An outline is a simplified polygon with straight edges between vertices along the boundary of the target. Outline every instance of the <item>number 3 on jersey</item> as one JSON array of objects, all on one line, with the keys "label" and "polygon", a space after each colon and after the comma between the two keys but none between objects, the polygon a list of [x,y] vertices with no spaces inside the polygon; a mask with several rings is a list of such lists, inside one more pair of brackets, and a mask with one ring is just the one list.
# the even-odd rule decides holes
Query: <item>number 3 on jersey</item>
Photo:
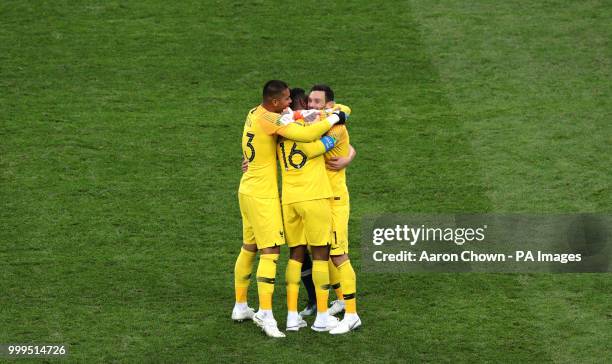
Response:
[{"label": "number 3 on jersey", "polygon": [[[306,154],[302,151],[297,149],[297,144],[294,143],[288,156],[286,155],[285,146],[284,142],[280,142],[280,146],[286,171],[289,169],[287,164],[291,165],[294,169],[301,169],[305,164],[307,160]],[[300,163],[295,163],[294,157],[298,154],[301,158]]]},{"label": "number 3 on jersey", "polygon": [[251,154],[248,158],[245,154],[245,158],[249,159],[248,160],[248,162],[252,162],[254,160],[255,156],[255,149],[252,143],[253,139],[255,135],[253,133],[249,132],[245,133],[248,137],[249,138],[246,144],[246,146],[251,150]]}]

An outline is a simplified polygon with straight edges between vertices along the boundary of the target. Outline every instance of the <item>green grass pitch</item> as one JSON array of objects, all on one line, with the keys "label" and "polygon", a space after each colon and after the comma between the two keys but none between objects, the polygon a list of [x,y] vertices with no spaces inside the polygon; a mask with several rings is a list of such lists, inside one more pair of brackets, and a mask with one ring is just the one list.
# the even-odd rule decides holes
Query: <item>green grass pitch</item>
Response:
[{"label": "green grass pitch", "polygon": [[[2,1],[0,14],[0,343],[67,343],[71,362],[478,362],[604,362],[612,360],[612,280],[610,274],[365,274],[360,271],[360,218],[366,214],[426,212],[610,212],[612,205],[612,26],[612,6],[607,1],[430,1],[264,2],[184,1],[146,1]],[[241,242],[241,226],[236,193],[240,176],[240,138],[246,112],[258,103],[263,82],[275,77],[304,88],[321,81],[332,85],[339,101],[352,106],[351,139],[359,154],[348,170],[352,207],[350,230],[353,262],[358,272],[358,308],[365,326],[359,331],[338,338],[305,330],[279,341],[266,338],[252,323],[233,324],[229,317],[233,303],[233,264]],[[281,328],[285,321],[285,288],[278,284],[273,307]],[[283,248],[277,281],[283,282],[287,250]],[[249,292],[251,304],[256,306],[254,281]]]}]

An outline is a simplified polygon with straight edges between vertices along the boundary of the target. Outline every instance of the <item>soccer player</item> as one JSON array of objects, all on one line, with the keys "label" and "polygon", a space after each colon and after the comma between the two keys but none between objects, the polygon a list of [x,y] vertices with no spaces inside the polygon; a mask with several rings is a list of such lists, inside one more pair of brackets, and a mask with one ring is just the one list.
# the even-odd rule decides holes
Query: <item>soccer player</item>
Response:
[{"label": "soccer player", "polygon": [[290,106],[291,109],[296,111],[301,110],[307,109],[308,103],[308,96],[303,88],[292,88],[290,91],[290,96],[292,100]]},{"label": "soccer player", "polygon": [[[311,92],[310,98],[302,89],[292,89],[292,109],[299,110],[307,108],[310,102],[311,110],[336,109],[342,109],[350,114],[350,109],[343,105],[337,104],[333,101],[326,101],[324,91],[315,90]],[[306,307],[299,313],[301,317],[313,315],[316,311],[316,301],[315,290],[312,278],[312,261],[307,251],[302,266],[301,278],[308,294],[308,302]],[[347,167],[355,157],[356,153],[355,149],[349,143],[349,152],[348,156],[334,155],[328,152],[325,158],[327,169],[331,171],[340,171]],[[335,266],[330,266],[332,285],[338,298],[342,298],[342,293],[338,271]],[[340,299],[333,301],[328,314],[335,315],[344,311],[344,301]],[[243,162],[242,168],[244,172],[248,168],[248,164]],[[327,85],[323,87],[329,88]]]},{"label": "soccer player", "polygon": [[[306,289],[308,296],[308,303],[306,309],[300,312],[300,316],[309,316],[314,314],[317,312],[316,301],[316,293],[314,283],[312,277],[312,261],[309,252],[306,251],[303,259],[301,271],[301,279]],[[303,88],[291,88],[291,95],[292,100],[290,108],[296,111],[308,109],[308,96]],[[245,170],[245,166],[243,162],[243,171]]]},{"label": "soccer player", "polygon": [[[308,325],[298,313],[297,308],[301,268],[306,252],[306,245],[310,248],[313,257],[312,270],[317,306],[317,316],[311,328],[316,331],[328,331],[338,326],[338,319],[328,314],[329,276],[329,247],[331,242],[332,220],[330,201],[332,190],[327,176],[323,154],[333,148],[335,140],[331,137],[327,136],[315,143],[301,143],[285,138],[278,138],[277,156],[281,164],[282,178],[282,202],[283,218],[287,243],[290,248],[290,258],[287,265],[286,273],[288,314],[287,319],[287,331],[296,331]],[[295,108],[303,106],[295,104]]]},{"label": "soccer player", "polygon": [[[277,80],[271,80],[264,85],[262,96],[262,104],[250,110],[246,117],[242,139],[242,151],[249,164],[249,169],[242,175],[238,196],[243,225],[243,245],[235,265],[235,292],[236,302],[231,315],[232,319],[238,321],[252,319],[270,337],[285,337],[283,333],[279,331],[272,313],[272,301],[276,272],[276,264],[280,251],[280,246],[285,243],[277,185],[276,148],[277,134],[296,140],[307,142],[317,139],[337,122],[343,121],[344,114],[338,113],[307,127],[294,123],[292,115],[281,115],[291,101],[287,83]],[[259,304],[259,310],[256,314],[247,304],[247,293],[254,260],[257,251],[261,252],[257,273]]]},{"label": "soccer player", "polygon": [[[331,128],[327,135],[334,137],[336,141],[335,147],[324,154],[328,164],[327,173],[333,192],[333,198],[331,202],[333,221],[333,241],[330,253],[330,283],[335,290],[338,299],[333,302],[329,310],[330,314],[335,314],[345,310],[345,316],[338,326],[330,331],[331,334],[344,334],[361,326],[361,321],[356,311],[356,276],[348,255],[348,227],[350,206],[348,189],[346,183],[346,177],[345,168],[355,155],[355,151],[350,145],[348,130],[345,125],[338,125]],[[340,109],[350,114],[348,107],[335,103],[333,90],[329,86],[321,84],[312,86],[310,93],[308,105],[309,109]]]}]

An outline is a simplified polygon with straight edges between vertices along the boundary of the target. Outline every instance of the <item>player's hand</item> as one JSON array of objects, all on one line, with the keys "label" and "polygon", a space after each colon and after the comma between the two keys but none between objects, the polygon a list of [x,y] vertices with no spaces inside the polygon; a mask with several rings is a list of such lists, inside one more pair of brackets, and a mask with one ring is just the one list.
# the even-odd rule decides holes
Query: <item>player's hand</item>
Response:
[{"label": "player's hand", "polygon": [[345,168],[350,164],[351,160],[349,157],[333,157],[326,161],[326,168],[330,170],[337,171],[341,170]]},{"label": "player's hand", "polygon": [[242,172],[244,173],[248,171],[248,160],[244,158],[243,157],[242,164]]},{"label": "player's hand", "polygon": [[293,112],[293,116],[294,120],[297,120],[302,119],[307,122],[312,122],[316,120],[319,116],[321,111],[317,110],[311,109],[309,110],[298,110]]},{"label": "player's hand", "polygon": [[294,112],[285,112],[282,114],[281,115],[279,120],[282,125],[287,125],[294,122],[293,113]]},{"label": "player's hand", "polygon": [[338,116],[339,117],[339,121],[335,124],[345,124],[348,118],[348,115],[345,113],[341,111],[337,111],[333,112],[333,114]]}]

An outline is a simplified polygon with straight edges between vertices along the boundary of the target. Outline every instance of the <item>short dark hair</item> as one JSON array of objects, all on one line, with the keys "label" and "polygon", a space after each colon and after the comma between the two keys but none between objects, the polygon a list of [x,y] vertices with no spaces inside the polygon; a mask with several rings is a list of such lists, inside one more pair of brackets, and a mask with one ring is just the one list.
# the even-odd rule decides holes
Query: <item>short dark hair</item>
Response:
[{"label": "short dark hair", "polygon": [[288,88],[288,84],[283,81],[277,80],[270,80],[264,85],[262,95],[264,101],[275,97],[281,94],[284,90]]},{"label": "short dark hair", "polygon": [[290,107],[291,109],[296,110],[305,108],[308,104],[308,97],[306,94],[305,90],[301,88],[292,88],[290,91],[290,96],[292,100]]},{"label": "short dark hair", "polygon": [[315,91],[323,91],[325,94],[325,102],[334,101],[334,93],[332,89],[327,85],[325,84],[317,84],[313,86],[312,87],[310,91],[310,92]]}]

